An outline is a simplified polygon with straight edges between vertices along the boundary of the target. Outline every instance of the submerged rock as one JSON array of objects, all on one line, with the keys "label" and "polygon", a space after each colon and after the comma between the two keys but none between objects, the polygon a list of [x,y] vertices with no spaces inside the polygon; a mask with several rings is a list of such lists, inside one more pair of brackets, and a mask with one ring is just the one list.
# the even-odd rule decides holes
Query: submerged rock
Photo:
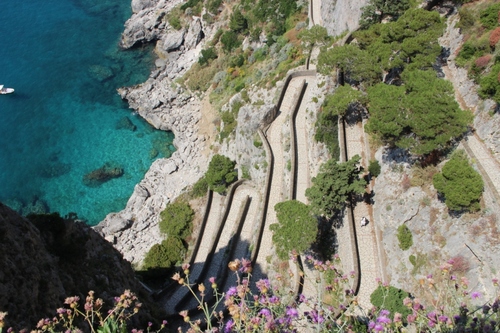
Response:
[{"label": "submerged rock", "polygon": [[134,131],[138,128],[137,127],[127,116],[123,117],[118,121],[116,125],[116,129],[125,129],[127,130]]},{"label": "submerged rock", "polygon": [[103,82],[110,79],[115,76],[112,70],[112,69],[106,66],[98,65],[91,65],[93,66],[89,66],[89,72],[92,77],[97,80],[101,82]]},{"label": "submerged rock", "polygon": [[120,177],[124,174],[124,170],[121,167],[107,163],[98,169],[94,170],[87,174],[83,178],[83,182],[86,186],[93,187],[97,187],[110,180],[114,178]]}]

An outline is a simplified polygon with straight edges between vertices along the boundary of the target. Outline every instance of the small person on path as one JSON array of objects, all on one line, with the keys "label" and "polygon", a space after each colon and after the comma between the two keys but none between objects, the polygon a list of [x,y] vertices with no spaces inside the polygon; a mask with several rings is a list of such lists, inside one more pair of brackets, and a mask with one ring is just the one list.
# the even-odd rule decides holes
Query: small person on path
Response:
[{"label": "small person on path", "polygon": [[367,225],[368,224],[368,220],[363,216],[361,220],[361,225],[362,227]]}]

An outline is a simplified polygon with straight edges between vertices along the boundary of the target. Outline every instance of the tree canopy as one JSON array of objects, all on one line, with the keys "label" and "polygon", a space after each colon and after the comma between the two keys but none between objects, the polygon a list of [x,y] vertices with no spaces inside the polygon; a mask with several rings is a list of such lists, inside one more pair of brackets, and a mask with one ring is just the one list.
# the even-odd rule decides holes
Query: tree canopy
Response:
[{"label": "tree canopy", "polygon": [[344,85],[338,87],[333,94],[326,96],[323,105],[323,112],[329,116],[333,116],[336,115],[340,116],[344,116],[349,108],[358,104],[362,104],[364,100],[363,92],[354,89],[349,85]]},{"label": "tree canopy", "polygon": [[290,252],[295,250],[300,254],[309,248],[311,244],[315,241],[318,230],[317,219],[311,213],[309,206],[299,201],[293,200],[289,200],[275,205],[275,209],[279,223],[270,224],[270,228],[273,232],[272,240],[276,247],[279,258],[283,260],[287,259]]},{"label": "tree canopy", "polygon": [[224,193],[230,184],[237,180],[237,172],[235,169],[236,162],[232,161],[227,157],[222,155],[217,154],[212,157],[212,159],[209,164],[208,169],[206,173],[205,178],[210,189],[216,192],[220,193]]},{"label": "tree canopy", "polygon": [[371,25],[377,23],[381,23],[385,19],[389,18],[392,20],[396,20],[406,10],[410,7],[410,0],[370,0],[368,4],[362,8],[362,14],[360,20],[360,24],[361,28],[366,29]]},{"label": "tree canopy", "polygon": [[484,183],[479,173],[470,165],[464,150],[459,150],[454,153],[449,161],[443,167],[442,172],[435,174],[433,178],[433,184],[437,191],[444,195],[446,205],[450,210],[459,211],[465,210],[470,211],[476,211],[480,209],[479,203],[484,187]]},{"label": "tree canopy", "polygon": [[311,207],[314,213],[330,218],[338,211],[344,208],[345,204],[353,199],[354,196],[364,193],[366,185],[366,179],[360,178],[360,174],[364,169],[358,165],[361,158],[359,155],[355,155],[353,158],[346,162],[340,163],[331,159],[320,167],[320,171],[317,176],[312,179],[312,186],[306,190],[306,195],[311,203]]},{"label": "tree canopy", "polygon": [[451,141],[464,133],[472,119],[471,114],[460,109],[454,98],[451,83],[442,79],[437,78],[436,74],[432,71],[413,70],[404,72],[402,76],[405,85],[397,86],[380,83],[368,89],[368,108],[370,115],[367,125],[367,130],[378,137],[386,144],[407,149],[412,153],[418,155],[424,155],[436,150],[442,150],[448,147]]}]

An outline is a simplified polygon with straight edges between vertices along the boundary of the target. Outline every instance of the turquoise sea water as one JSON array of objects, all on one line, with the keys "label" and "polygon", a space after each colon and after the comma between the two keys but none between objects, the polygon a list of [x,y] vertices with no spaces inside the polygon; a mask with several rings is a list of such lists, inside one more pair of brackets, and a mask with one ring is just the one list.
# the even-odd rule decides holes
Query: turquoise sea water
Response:
[{"label": "turquoise sea water", "polygon": [[[17,0],[3,3],[0,12],[0,83],[17,90],[12,95],[0,95],[0,201],[25,214],[44,206],[51,212],[56,211],[63,215],[73,212],[93,226],[109,213],[123,209],[135,186],[142,178],[155,158],[169,156],[173,150],[171,133],[155,130],[132,111],[116,92],[116,88],[146,81],[154,60],[150,49],[124,51],[119,49],[118,43],[124,22],[131,16],[130,0]],[[107,163],[123,168],[123,177],[112,179],[96,187],[86,186],[82,181],[86,174]]]}]

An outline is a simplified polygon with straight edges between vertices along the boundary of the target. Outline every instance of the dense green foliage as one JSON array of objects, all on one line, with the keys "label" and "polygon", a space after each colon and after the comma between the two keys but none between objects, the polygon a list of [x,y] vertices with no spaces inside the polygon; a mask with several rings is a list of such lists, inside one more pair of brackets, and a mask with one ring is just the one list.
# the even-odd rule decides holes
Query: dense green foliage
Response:
[{"label": "dense green foliage", "polygon": [[454,153],[449,161],[443,167],[442,172],[435,174],[433,178],[433,182],[435,189],[445,197],[445,203],[450,210],[459,211],[465,210],[472,211],[476,211],[480,209],[479,202],[484,188],[484,184],[480,174],[471,166],[464,151],[460,150]]},{"label": "dense green foliage", "polygon": [[325,117],[331,117],[336,115],[344,117],[349,108],[354,108],[361,105],[365,100],[362,92],[358,90],[353,89],[350,85],[344,85],[338,87],[332,95],[327,95],[323,103],[323,112],[325,113]]},{"label": "dense green foliage", "polygon": [[316,129],[315,140],[319,142],[323,142],[326,146],[333,160],[338,160],[340,156],[340,150],[338,136],[338,116],[334,116],[322,112],[319,114],[318,119],[315,125]]},{"label": "dense green foliage", "polygon": [[172,268],[175,264],[181,261],[186,251],[186,247],[183,241],[178,237],[170,237],[159,244],[155,244],[149,251],[144,258],[143,269],[154,269],[163,268],[168,269]]},{"label": "dense green foliage", "polygon": [[190,193],[193,198],[198,198],[203,196],[207,194],[208,188],[208,184],[205,177],[202,177],[194,184]]},{"label": "dense green foliage", "polygon": [[490,30],[495,28],[499,26],[499,21],[500,3],[495,3],[480,12],[480,20],[483,26],[488,29]]},{"label": "dense green foliage", "polygon": [[230,18],[229,26],[230,30],[234,31],[236,33],[246,32],[248,25],[247,19],[245,17],[238,8],[237,10],[234,10]]},{"label": "dense green foliage", "polygon": [[376,177],[380,175],[381,169],[381,167],[378,161],[379,160],[371,160],[369,163],[368,170],[370,174],[372,177]]},{"label": "dense green foliage", "polygon": [[413,241],[412,234],[410,230],[406,225],[407,224],[403,224],[398,227],[397,232],[397,237],[399,241],[399,246],[403,251],[407,250],[413,245]]},{"label": "dense green foliage", "polygon": [[465,132],[472,118],[471,114],[460,109],[454,98],[453,89],[450,82],[437,78],[435,73],[431,71],[409,71],[402,74],[405,84],[401,86],[396,86],[380,83],[368,89],[368,108],[370,116],[366,129],[377,137],[384,143],[389,145],[407,149],[412,153],[418,155],[424,155],[436,150],[442,150],[448,147],[452,140],[459,137]]},{"label": "dense green foliage", "polygon": [[320,73],[330,76],[335,69],[340,69],[350,81],[365,82],[370,85],[380,81],[382,78],[382,69],[380,64],[373,58],[373,54],[366,50],[362,50],[357,45],[347,44],[346,45],[335,47],[325,51],[321,52],[318,58],[318,69]]},{"label": "dense green foliage", "polygon": [[199,59],[198,58],[198,63],[202,66],[206,65],[208,64],[210,60],[217,59],[218,56],[217,53],[213,47],[211,47],[207,49],[203,49],[201,52],[201,55]]},{"label": "dense green foliage", "polygon": [[306,196],[310,201],[313,212],[319,215],[323,215],[327,218],[331,218],[336,212],[344,208],[345,204],[354,200],[355,196],[364,193],[366,184],[365,179],[359,177],[364,168],[358,166],[360,159],[360,155],[356,155],[347,162],[339,163],[335,160],[331,159],[320,167],[320,171],[316,177],[312,178],[312,186],[306,190]]},{"label": "dense green foliage", "polygon": [[389,317],[393,318],[395,313],[400,313],[405,321],[406,321],[407,316],[411,314],[412,310],[405,305],[402,301],[410,295],[405,291],[391,286],[386,287],[384,286],[380,286],[370,295],[370,300],[373,305],[379,309],[385,309],[390,311]]},{"label": "dense green foliage", "polygon": [[301,41],[307,48],[311,49],[315,46],[320,46],[325,44],[329,39],[327,29],[319,25],[315,25],[309,29],[305,29],[300,32],[298,36]]},{"label": "dense green foliage", "polygon": [[232,161],[227,157],[222,155],[217,154],[212,157],[212,159],[209,164],[208,169],[206,173],[205,178],[210,189],[216,192],[220,193],[224,193],[227,189],[230,184],[237,180],[238,173],[235,169],[236,162]]},{"label": "dense green foliage", "polygon": [[388,19],[395,20],[407,10],[410,6],[410,0],[370,0],[368,4],[362,8],[362,14],[360,20],[360,25],[362,29],[365,29],[372,25],[376,23],[380,23],[384,20]]},{"label": "dense green foliage", "polygon": [[311,213],[309,206],[301,202],[294,200],[282,202],[275,205],[275,209],[279,223],[270,224],[270,228],[273,232],[272,240],[276,247],[276,251],[280,259],[284,260],[288,259],[290,252],[295,251],[301,253],[308,249],[315,240],[318,230],[318,224],[316,219]]},{"label": "dense green foliage", "polygon": [[175,237],[186,238],[190,234],[191,230],[191,226],[194,215],[194,211],[187,202],[179,201],[167,204],[166,208],[161,212],[160,217],[159,227],[161,232],[165,234],[169,237]]}]

